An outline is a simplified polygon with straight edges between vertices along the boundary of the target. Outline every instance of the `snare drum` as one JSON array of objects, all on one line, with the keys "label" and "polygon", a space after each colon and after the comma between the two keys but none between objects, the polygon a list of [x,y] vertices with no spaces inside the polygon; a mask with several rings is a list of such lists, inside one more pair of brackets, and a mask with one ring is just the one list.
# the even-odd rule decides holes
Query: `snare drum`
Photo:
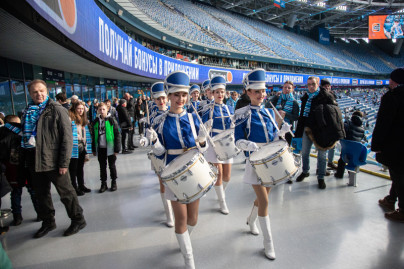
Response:
[{"label": "snare drum", "polygon": [[215,146],[215,150],[216,154],[218,160],[223,161],[225,161],[232,158],[237,156],[240,152],[241,150],[237,148],[235,144],[234,129],[232,128],[233,129],[228,129],[220,133],[213,137],[213,142]]},{"label": "snare drum", "polygon": [[293,155],[289,150],[287,142],[282,140],[279,140],[265,145],[258,150],[250,155],[249,160],[259,180],[263,186],[269,187],[287,182],[289,180],[295,176],[299,169],[298,164]]},{"label": "snare drum", "polygon": [[192,202],[198,199],[208,192],[215,183],[217,179],[217,172],[214,167],[209,164],[200,152],[196,149],[192,149],[177,157],[168,164],[161,174],[161,178],[165,186],[167,186],[174,194],[176,198],[180,203],[187,204]]},{"label": "snare drum", "polygon": [[156,155],[152,152],[154,151],[151,151],[147,153],[147,155],[151,162],[152,168],[158,176],[159,175],[160,175],[163,170],[165,166],[165,162],[164,159],[160,159],[156,157]]}]

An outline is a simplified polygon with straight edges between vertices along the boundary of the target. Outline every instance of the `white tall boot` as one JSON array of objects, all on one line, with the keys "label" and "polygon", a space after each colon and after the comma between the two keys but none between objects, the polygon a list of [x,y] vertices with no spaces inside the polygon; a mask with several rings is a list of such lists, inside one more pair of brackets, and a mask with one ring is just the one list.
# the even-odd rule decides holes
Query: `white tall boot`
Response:
[{"label": "white tall boot", "polygon": [[186,231],[186,232],[182,234],[177,234],[176,232],[176,235],[180,248],[184,258],[185,264],[185,268],[188,269],[195,269],[192,247],[190,237],[188,231]]},{"label": "white tall boot", "polygon": [[225,191],[229,182],[223,181],[222,182],[222,183],[224,191]]},{"label": "white tall boot", "polygon": [[258,207],[254,205],[249,216],[247,219],[247,226],[248,224],[250,228],[250,232],[254,235],[259,235],[259,230],[257,226],[257,222],[258,212]]},{"label": "white tall boot", "polygon": [[195,226],[187,225],[188,232],[191,237],[191,235],[193,230]]},{"label": "white tall boot", "polygon": [[172,227],[174,226],[173,215],[171,203],[171,201],[167,200],[164,193],[159,193],[161,194],[161,198],[164,206],[167,222],[166,220],[166,224],[168,227]]},{"label": "white tall boot", "polygon": [[223,189],[223,185],[219,185],[221,186],[216,186],[214,187],[219,200],[220,208],[221,213],[226,215],[229,214],[229,209],[228,211],[227,205],[225,199],[225,194]]},{"label": "white tall boot", "polygon": [[265,254],[268,259],[274,260],[276,257],[275,258],[275,253],[273,243],[271,231],[270,222],[269,216],[261,217],[260,215],[258,218],[259,220],[264,239],[263,244],[264,244]]}]

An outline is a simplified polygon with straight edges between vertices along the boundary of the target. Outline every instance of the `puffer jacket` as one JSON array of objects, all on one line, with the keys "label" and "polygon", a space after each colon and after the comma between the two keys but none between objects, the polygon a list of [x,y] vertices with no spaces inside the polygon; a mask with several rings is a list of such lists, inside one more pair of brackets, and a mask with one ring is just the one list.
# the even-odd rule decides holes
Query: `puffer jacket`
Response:
[{"label": "puffer jacket", "polygon": [[365,130],[363,126],[363,122],[361,117],[357,115],[353,115],[350,120],[348,120],[344,123],[344,127],[346,135],[345,139],[348,140],[360,142],[365,139],[366,141]]},{"label": "puffer jacket", "polygon": [[[60,168],[68,168],[72,152],[73,142],[72,128],[70,119],[67,110],[58,103],[50,99],[49,102],[38,120],[35,153],[35,172],[43,172],[57,170]],[[24,150],[22,155],[26,155],[27,150]]]},{"label": "puffer jacket", "polygon": [[296,137],[301,137],[304,131],[317,148],[321,150],[327,150],[333,148],[337,141],[345,137],[345,133],[342,115],[334,96],[323,88],[320,87],[320,92],[312,101],[310,112],[308,117],[303,116],[305,106],[308,98],[306,93],[302,98],[302,104],[296,132]]}]

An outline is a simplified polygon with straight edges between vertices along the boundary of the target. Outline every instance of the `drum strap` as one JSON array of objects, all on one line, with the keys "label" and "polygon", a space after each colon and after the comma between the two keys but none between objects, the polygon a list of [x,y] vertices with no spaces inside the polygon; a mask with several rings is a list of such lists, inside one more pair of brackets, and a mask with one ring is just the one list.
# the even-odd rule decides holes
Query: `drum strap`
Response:
[{"label": "drum strap", "polygon": [[265,108],[265,109],[268,114],[268,115],[270,118],[277,131],[279,132],[279,129],[276,123],[271,114],[267,108]]},{"label": "drum strap", "polygon": [[[191,129],[195,142],[197,141],[197,136],[196,132],[195,125],[192,114],[190,113],[188,113],[188,116],[191,127]],[[196,144],[199,149],[199,145],[197,142]],[[202,124],[204,123],[199,123]]]}]

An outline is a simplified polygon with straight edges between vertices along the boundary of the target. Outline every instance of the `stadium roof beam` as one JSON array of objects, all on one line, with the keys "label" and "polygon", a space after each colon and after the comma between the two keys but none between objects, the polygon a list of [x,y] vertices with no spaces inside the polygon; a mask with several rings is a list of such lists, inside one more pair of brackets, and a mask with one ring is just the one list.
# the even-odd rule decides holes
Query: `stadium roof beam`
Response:
[{"label": "stadium roof beam", "polygon": [[342,14],[339,13],[332,15],[320,20],[315,22],[316,23],[311,24],[310,27],[311,28],[325,22],[332,20],[336,18],[341,17],[344,15],[349,15],[347,14]]},{"label": "stadium roof beam", "polygon": [[225,2],[229,4],[227,5],[222,7],[225,9],[229,9],[245,4],[250,2],[253,0],[240,0],[242,1],[238,1],[237,3],[231,3]]},{"label": "stadium roof beam", "polygon": [[274,5],[267,5],[269,6],[265,6],[256,10],[252,10],[246,14],[248,16],[253,15],[253,14],[261,12],[266,10],[272,7]]},{"label": "stadium roof beam", "polygon": [[374,2],[371,0],[366,1],[362,0],[347,0],[347,2],[357,4],[367,5],[374,6],[392,7],[404,7],[404,2],[400,3],[392,3],[394,2],[390,0],[390,1],[384,3],[382,2]]}]

